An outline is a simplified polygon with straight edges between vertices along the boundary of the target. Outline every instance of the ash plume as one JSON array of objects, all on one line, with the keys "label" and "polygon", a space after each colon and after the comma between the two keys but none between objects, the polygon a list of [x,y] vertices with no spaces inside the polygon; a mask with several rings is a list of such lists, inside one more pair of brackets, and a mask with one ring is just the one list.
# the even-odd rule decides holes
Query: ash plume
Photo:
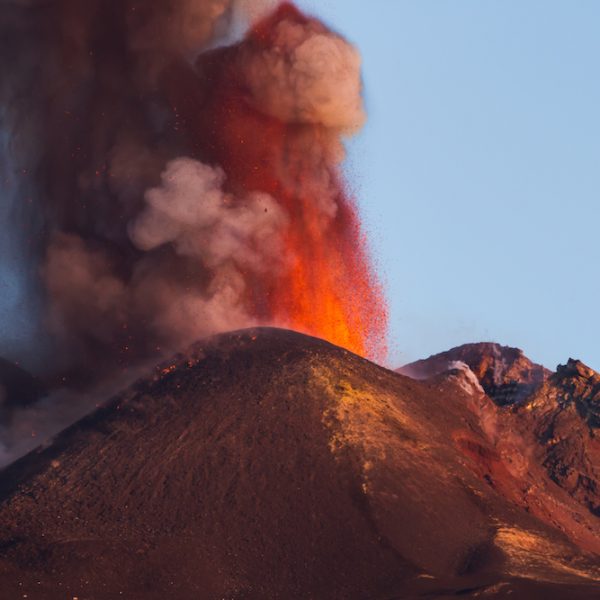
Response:
[{"label": "ash plume", "polygon": [[386,314],[378,283],[372,271],[354,204],[347,196],[338,168],[343,157],[343,137],[358,130],[363,122],[359,52],[344,39],[288,3],[236,0],[90,0],[59,0],[4,2],[0,25],[2,131],[12,163],[13,201],[22,203],[17,215],[3,216],[2,228],[20,233],[10,246],[17,248],[27,237],[29,250],[11,272],[22,279],[21,290],[30,300],[29,322],[38,324],[37,338],[47,340],[49,373],[62,383],[82,385],[177,350],[199,338],[222,331],[263,324],[281,325],[319,335],[357,352],[380,358],[384,350]]}]

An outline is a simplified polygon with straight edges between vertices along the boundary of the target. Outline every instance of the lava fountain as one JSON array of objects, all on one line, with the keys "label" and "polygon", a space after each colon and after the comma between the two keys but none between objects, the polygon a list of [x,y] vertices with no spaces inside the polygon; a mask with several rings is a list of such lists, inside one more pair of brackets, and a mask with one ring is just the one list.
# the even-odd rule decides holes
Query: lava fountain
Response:
[{"label": "lava fountain", "polygon": [[[381,360],[385,353],[386,325],[386,304],[369,259],[356,208],[346,192],[339,166],[343,153],[341,137],[359,128],[364,118],[360,100],[359,58],[354,48],[313,19],[307,18],[289,3],[255,26],[240,44],[202,55],[184,85],[185,77],[170,81],[172,109],[188,127],[189,141],[198,154],[223,166],[233,190],[259,190],[273,197],[289,219],[281,232],[283,267],[269,270],[251,278],[246,299],[251,314],[261,321],[279,324],[321,337],[357,353]],[[197,91],[198,81],[211,81],[210,92],[202,99],[203,91]]]},{"label": "lava fountain", "polygon": [[[12,24],[25,23],[23,38],[31,44],[29,69],[11,72],[2,91],[4,105],[12,107],[10,130],[20,140],[18,160],[29,188],[38,189],[34,207],[42,217],[37,235],[46,330],[60,340],[64,362],[76,369],[84,365],[115,362],[123,367],[178,348],[207,335],[248,326],[276,325],[311,334],[378,361],[385,357],[387,312],[380,285],[372,267],[356,207],[342,179],[343,141],[364,123],[359,53],[343,38],[287,2],[264,14],[239,42],[225,44],[245,2],[238,0],[161,0],[143,3],[132,0],[92,0],[84,7],[73,0],[56,0],[38,5],[15,7]],[[26,120],[15,98],[30,86]],[[42,61],[41,77],[33,67]]]}]

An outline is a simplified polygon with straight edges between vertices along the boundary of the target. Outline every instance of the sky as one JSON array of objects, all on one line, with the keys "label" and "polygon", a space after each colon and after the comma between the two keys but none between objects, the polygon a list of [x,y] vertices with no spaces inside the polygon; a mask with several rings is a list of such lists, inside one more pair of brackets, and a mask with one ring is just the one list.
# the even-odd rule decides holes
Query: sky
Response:
[{"label": "sky", "polygon": [[379,271],[385,283],[390,309],[391,367],[467,342],[493,341],[522,348],[529,357],[551,368],[573,356],[600,371],[600,78],[598,74],[600,3],[593,0],[452,0],[301,0],[300,5],[325,21],[356,44],[362,53],[368,125],[349,145],[348,176],[357,196]]}]

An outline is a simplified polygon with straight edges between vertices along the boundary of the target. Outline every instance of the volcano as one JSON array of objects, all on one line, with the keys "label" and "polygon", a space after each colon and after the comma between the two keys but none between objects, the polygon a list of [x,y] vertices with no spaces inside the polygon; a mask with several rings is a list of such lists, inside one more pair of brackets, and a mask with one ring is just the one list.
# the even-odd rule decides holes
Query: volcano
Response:
[{"label": "volcano", "polygon": [[[510,405],[485,393],[485,377],[454,356],[449,356],[449,369],[440,369],[440,357],[429,360],[433,375],[420,381],[385,369],[325,341],[284,330],[252,329],[213,337],[167,363],[40,448],[0,472],[0,598],[58,599],[271,598],[361,599],[478,597],[493,598],[596,598],[600,587],[600,525],[597,508],[597,374],[574,361],[553,374],[525,376],[531,394]],[[481,345],[470,349],[483,357],[505,351]],[[528,359],[518,354],[519,372]]]}]

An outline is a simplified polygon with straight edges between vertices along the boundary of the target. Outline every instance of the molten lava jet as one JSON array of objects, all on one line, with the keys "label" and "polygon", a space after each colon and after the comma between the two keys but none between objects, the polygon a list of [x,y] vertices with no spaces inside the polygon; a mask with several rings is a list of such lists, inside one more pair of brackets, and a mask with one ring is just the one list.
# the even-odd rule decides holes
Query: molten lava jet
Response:
[{"label": "molten lava jet", "polygon": [[[19,139],[14,159],[22,168],[22,186],[32,192],[36,212],[38,260],[45,328],[60,344],[61,367],[98,373],[114,364],[125,366],[181,348],[209,334],[259,325],[283,326],[321,337],[364,356],[382,360],[386,350],[386,305],[370,260],[357,209],[344,184],[340,166],[344,156],[343,140],[363,125],[359,53],[346,40],[286,2],[266,12],[270,0],[251,3],[263,16],[239,42],[231,43],[245,0],[160,0],[141,4],[134,0],[90,0],[85,6],[73,0],[56,0],[50,3],[11,7],[11,27],[21,35],[10,38],[10,48],[24,47],[19,68],[6,64],[7,84],[1,89],[12,136]],[[16,102],[30,88],[28,105]]]},{"label": "molten lava jet", "polygon": [[[193,75],[184,78],[180,72],[168,82],[173,110],[186,125],[191,146],[206,160],[215,160],[226,172],[231,190],[257,190],[271,195],[288,218],[281,234],[282,265],[251,275],[246,298],[249,312],[263,322],[274,323],[321,337],[359,354],[381,359],[385,353],[386,305],[368,257],[356,207],[347,195],[339,167],[343,154],[341,135],[359,128],[363,117],[359,95],[359,59],[355,50],[316,21],[306,17],[288,3],[254,27],[240,44],[200,56]],[[207,79],[211,82],[208,93],[202,99],[203,88]],[[341,81],[341,91],[337,79],[350,79],[350,91]],[[350,97],[337,97],[347,92]]]}]

